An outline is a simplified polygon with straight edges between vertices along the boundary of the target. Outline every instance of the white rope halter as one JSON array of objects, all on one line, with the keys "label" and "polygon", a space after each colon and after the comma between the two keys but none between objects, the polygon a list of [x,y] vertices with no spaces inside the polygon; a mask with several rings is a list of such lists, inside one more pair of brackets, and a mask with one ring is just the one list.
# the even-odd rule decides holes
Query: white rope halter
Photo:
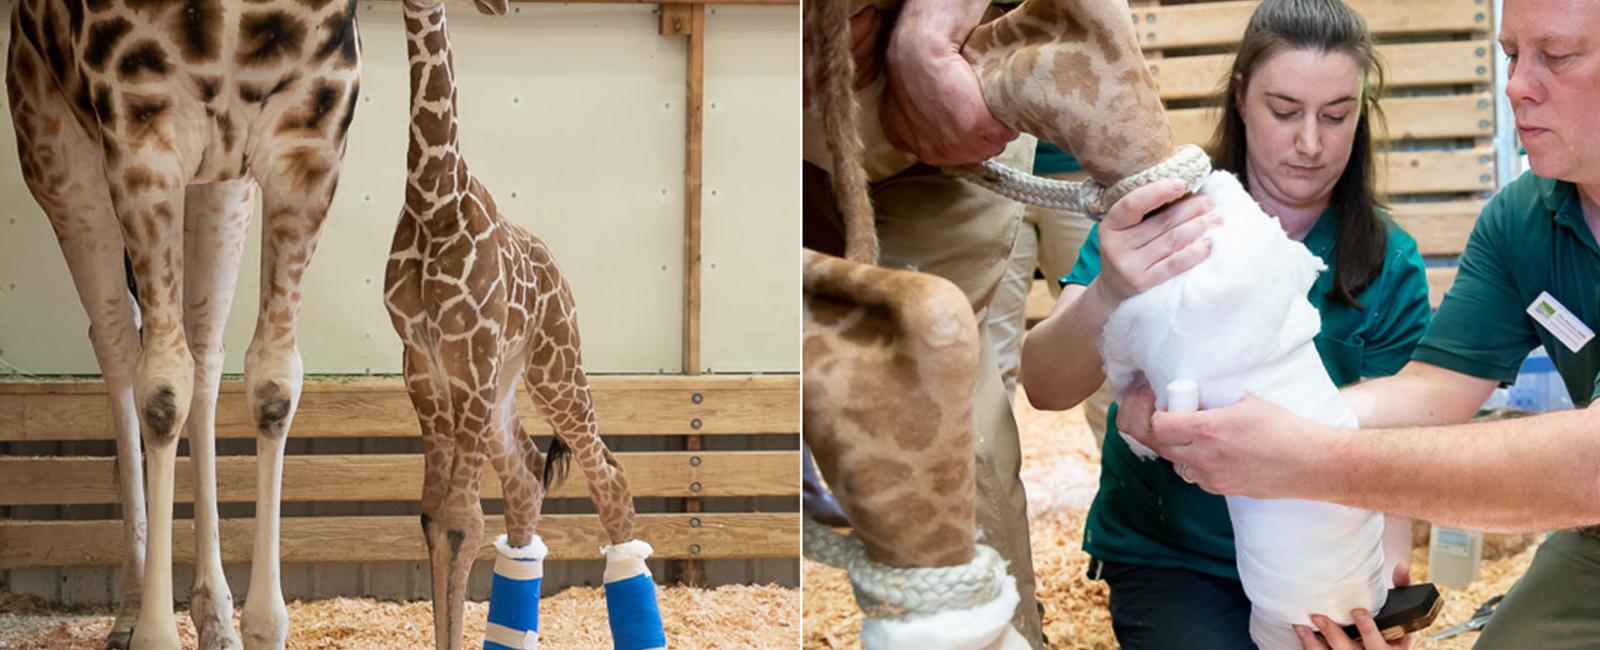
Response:
[{"label": "white rope halter", "polygon": [[1212,169],[1209,158],[1198,146],[1189,144],[1182,146],[1169,158],[1143,171],[1125,178],[1107,189],[1092,180],[1068,181],[1045,178],[1022,172],[991,159],[978,164],[942,167],[946,174],[972,182],[1004,196],[1025,203],[1053,209],[1085,213],[1096,222],[1119,200],[1130,192],[1153,182],[1169,178],[1183,179],[1188,192],[1196,191]]},{"label": "white rope halter", "polygon": [[970,609],[992,601],[1000,595],[1004,579],[1010,579],[1005,570],[1005,563],[993,548],[978,543],[974,559],[969,564],[947,567],[919,568],[893,567],[876,562],[867,556],[861,540],[854,535],[842,535],[806,516],[803,528],[804,553],[809,559],[847,570],[860,608],[869,618],[894,619],[930,615],[946,611]]}]

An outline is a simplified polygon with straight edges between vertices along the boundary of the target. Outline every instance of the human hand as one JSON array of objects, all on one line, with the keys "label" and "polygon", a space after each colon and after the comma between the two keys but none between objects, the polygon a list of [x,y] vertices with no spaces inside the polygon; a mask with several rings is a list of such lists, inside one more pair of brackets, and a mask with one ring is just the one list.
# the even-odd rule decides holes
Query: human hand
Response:
[{"label": "human hand", "polygon": [[1145,444],[1176,465],[1187,465],[1183,476],[1211,493],[1261,498],[1315,498],[1316,483],[1307,474],[1308,468],[1339,456],[1343,430],[1326,427],[1304,420],[1293,413],[1259,398],[1247,395],[1240,401],[1224,408],[1187,413],[1155,412],[1151,417],[1151,431]]},{"label": "human hand", "polygon": [[1117,430],[1130,436],[1146,446],[1154,449],[1154,441],[1151,435],[1151,420],[1155,410],[1156,396],[1149,385],[1141,381],[1124,395],[1119,395],[1116,422]]},{"label": "human hand", "polygon": [[1415,634],[1408,634],[1393,642],[1385,640],[1375,624],[1371,615],[1364,608],[1351,611],[1361,635],[1359,642],[1348,637],[1341,627],[1325,616],[1315,615],[1311,619],[1323,636],[1319,640],[1309,626],[1298,625],[1294,627],[1304,650],[1381,650],[1396,649],[1409,650],[1414,646],[1416,639]]},{"label": "human hand", "polygon": [[[1350,639],[1341,628],[1325,616],[1315,615],[1311,619],[1323,636],[1319,640],[1309,626],[1295,625],[1295,629],[1304,650],[1382,650],[1396,648],[1408,650],[1415,644],[1416,634],[1408,634],[1391,643],[1383,638],[1372,617],[1364,608],[1351,611],[1361,635],[1360,642]],[[1395,588],[1409,585],[1409,562],[1396,566],[1393,576]]]},{"label": "human hand", "polygon": [[1102,220],[1098,232],[1102,260],[1100,273],[1087,290],[1112,309],[1121,302],[1197,265],[1209,256],[1212,244],[1201,235],[1222,222],[1222,217],[1212,212],[1215,204],[1211,199],[1197,194],[1172,203],[1185,193],[1183,181],[1167,180],[1150,184],[1129,193],[1113,205]]},{"label": "human hand", "polygon": [[934,166],[976,163],[999,154],[1019,133],[997,120],[988,109],[972,65],[959,53],[970,27],[956,34],[946,25],[920,21],[916,8],[907,5],[891,34],[886,56],[888,81],[880,112],[880,120],[889,141],[896,148],[916,155],[923,162]]}]

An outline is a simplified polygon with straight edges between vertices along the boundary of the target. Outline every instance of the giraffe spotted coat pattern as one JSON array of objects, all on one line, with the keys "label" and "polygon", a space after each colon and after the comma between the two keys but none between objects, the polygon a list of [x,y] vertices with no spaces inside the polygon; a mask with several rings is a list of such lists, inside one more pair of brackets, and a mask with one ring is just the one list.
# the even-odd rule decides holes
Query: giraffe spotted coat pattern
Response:
[{"label": "giraffe spotted coat pattern", "polygon": [[[223,334],[256,189],[263,203],[262,277],[255,332],[245,356],[247,402],[257,431],[258,492],[250,590],[241,622],[245,648],[283,648],[287,628],[278,565],[278,515],[283,445],[299,402],[303,376],[295,329],[304,276],[334,192],[359,89],[360,48],[353,0],[14,0],[6,80],[23,178],[53,226],[90,324],[89,334],[109,395],[119,454],[118,476],[124,515],[123,595],[107,647],[177,648],[172,589],[172,504],[177,434],[188,432],[195,475],[196,570],[191,609],[202,649],[239,647],[242,639],[231,629],[232,596],[222,572],[218,536],[214,461],[215,411],[223,358]],[[138,294],[130,297],[123,267],[126,252]]]},{"label": "giraffe spotted coat pattern", "polygon": [[[410,68],[411,114],[404,207],[397,224],[385,277],[385,304],[404,347],[405,382],[422,427],[425,458],[422,526],[430,554],[437,648],[461,648],[463,606],[468,575],[485,536],[478,486],[485,460],[492,463],[503,484],[509,546],[526,547],[534,540],[546,478],[553,474],[518,419],[515,396],[520,379],[558,439],[551,446],[552,461],[568,449],[582,470],[606,533],[613,546],[634,540],[634,507],[625,475],[599,436],[590,391],[581,361],[580,338],[572,292],[545,243],[502,215],[490,193],[471,173],[459,149],[454,69],[443,3],[422,0],[404,0],[404,16]],[[478,1],[480,13],[505,14],[505,1]]]}]

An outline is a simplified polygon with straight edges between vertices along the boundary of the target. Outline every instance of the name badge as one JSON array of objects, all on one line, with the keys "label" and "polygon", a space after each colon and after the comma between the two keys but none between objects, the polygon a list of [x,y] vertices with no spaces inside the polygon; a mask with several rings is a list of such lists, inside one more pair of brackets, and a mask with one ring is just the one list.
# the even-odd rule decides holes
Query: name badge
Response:
[{"label": "name badge", "polygon": [[1594,332],[1547,292],[1541,292],[1537,299],[1526,309],[1527,313],[1537,322],[1562,342],[1571,352],[1576,353],[1595,336]]}]

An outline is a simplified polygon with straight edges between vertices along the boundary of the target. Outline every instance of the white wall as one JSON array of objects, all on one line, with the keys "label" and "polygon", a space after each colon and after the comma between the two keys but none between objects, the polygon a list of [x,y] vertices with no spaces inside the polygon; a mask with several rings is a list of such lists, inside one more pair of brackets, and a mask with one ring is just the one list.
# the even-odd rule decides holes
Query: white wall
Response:
[{"label": "white wall", "polygon": [[[577,293],[587,367],[593,373],[681,373],[686,38],[659,36],[653,5],[518,4],[507,17],[481,17],[466,4],[452,4],[450,17],[457,57],[464,154],[506,213],[550,243]],[[713,372],[798,372],[799,130],[799,8],[784,6],[708,9],[704,128],[702,366]],[[335,204],[307,278],[300,337],[307,373],[396,373],[401,351],[381,304],[382,267],[403,194],[408,82],[399,2],[363,2],[359,16],[365,62],[362,94]],[[8,110],[0,115],[0,360],[30,374],[96,374],[97,368],[87,338],[87,323],[48,223],[21,181]],[[240,373],[256,310],[259,228],[253,230],[227,332],[227,372]]]}]

